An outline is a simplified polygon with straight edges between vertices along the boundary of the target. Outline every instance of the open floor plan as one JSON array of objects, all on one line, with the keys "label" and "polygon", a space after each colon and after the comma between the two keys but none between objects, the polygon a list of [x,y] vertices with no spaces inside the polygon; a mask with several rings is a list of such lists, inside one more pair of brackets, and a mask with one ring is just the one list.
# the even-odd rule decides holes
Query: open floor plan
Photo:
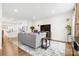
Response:
[{"label": "open floor plan", "polygon": [[0,3],[0,56],[79,56],[79,3]]}]

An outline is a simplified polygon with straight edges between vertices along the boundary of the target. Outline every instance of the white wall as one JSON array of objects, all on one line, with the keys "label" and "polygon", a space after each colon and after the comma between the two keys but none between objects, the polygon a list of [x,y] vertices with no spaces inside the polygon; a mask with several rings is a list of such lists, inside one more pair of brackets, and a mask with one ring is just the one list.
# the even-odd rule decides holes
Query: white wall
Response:
[{"label": "white wall", "polygon": [[66,12],[68,13],[61,14],[48,19],[45,19],[34,21],[34,23],[33,23],[36,29],[40,30],[38,26],[38,25],[47,24],[51,24],[51,30],[52,34],[51,32],[52,36],[51,34],[53,40],[66,41],[66,37],[67,39],[66,34],[67,36],[66,29],[65,28],[67,24],[66,23],[66,19],[68,19],[69,17],[71,23],[72,17],[73,12]]},{"label": "white wall", "polygon": [[2,26],[1,20],[2,22],[2,4],[0,2],[0,50],[2,47],[2,33],[1,30],[2,32],[1,24]]}]

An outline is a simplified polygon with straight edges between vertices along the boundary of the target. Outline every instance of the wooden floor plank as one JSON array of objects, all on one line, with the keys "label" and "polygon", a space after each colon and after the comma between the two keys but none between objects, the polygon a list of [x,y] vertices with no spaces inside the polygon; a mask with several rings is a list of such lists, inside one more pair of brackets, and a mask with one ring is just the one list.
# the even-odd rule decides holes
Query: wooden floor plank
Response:
[{"label": "wooden floor plank", "polygon": [[65,55],[68,56],[73,56],[72,44],[73,43],[66,43],[65,51]]},{"label": "wooden floor plank", "polygon": [[2,49],[0,49],[0,56],[2,56]]},{"label": "wooden floor plank", "polygon": [[78,51],[76,51],[76,50],[72,48],[72,43],[66,43],[65,51],[65,55],[68,56],[78,56]]},{"label": "wooden floor plank", "polygon": [[3,39],[4,43],[3,41],[3,55],[6,56],[30,56],[32,55],[24,51],[11,42],[10,41],[5,35],[4,41]]}]

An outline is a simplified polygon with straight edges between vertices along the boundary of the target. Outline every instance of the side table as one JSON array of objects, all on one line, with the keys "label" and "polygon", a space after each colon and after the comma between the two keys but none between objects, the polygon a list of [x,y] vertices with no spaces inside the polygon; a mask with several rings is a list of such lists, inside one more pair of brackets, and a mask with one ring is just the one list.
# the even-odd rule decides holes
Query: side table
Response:
[{"label": "side table", "polygon": [[50,43],[51,39],[47,37],[46,38],[42,38],[41,41],[41,47],[45,49],[47,49],[50,45]]}]

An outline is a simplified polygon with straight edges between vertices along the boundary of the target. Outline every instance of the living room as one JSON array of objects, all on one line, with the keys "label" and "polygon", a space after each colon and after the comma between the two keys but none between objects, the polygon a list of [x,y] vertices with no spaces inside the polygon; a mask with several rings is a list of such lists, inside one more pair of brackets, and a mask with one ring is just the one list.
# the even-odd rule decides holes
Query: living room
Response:
[{"label": "living room", "polygon": [[[0,12],[2,13],[1,16],[0,24],[2,25],[0,31],[4,30],[3,31],[4,36],[2,34],[1,38],[7,36],[6,37],[5,40],[7,37],[8,41],[10,38],[10,41],[21,49],[30,54],[34,56],[36,55],[49,56],[47,55],[51,56],[55,56],[53,55],[57,56],[62,55],[60,56],[65,56],[66,42],[72,42],[71,35],[70,35],[68,39],[67,35],[68,33],[69,31],[69,34],[73,33],[72,34],[72,38],[74,36],[74,32],[75,16],[74,17],[75,13],[75,4],[73,3],[66,3],[68,4],[60,3],[62,4],[56,3],[33,3],[35,4],[29,3],[30,4],[26,3],[12,3],[14,4],[10,3],[2,3],[4,4],[0,4],[1,7]],[[10,54],[8,53],[7,55],[13,54],[14,51],[13,51],[13,47],[11,47],[5,47],[11,45],[9,44],[10,45],[5,44],[5,41],[2,38],[0,41],[0,42],[4,41],[4,43],[1,44],[1,48],[5,48],[7,49],[3,49],[8,52],[7,48],[11,48]],[[71,29],[72,26],[72,31],[70,30],[68,31],[67,28],[69,29]],[[42,45],[44,47],[37,48]],[[6,45],[3,47],[2,46],[2,44]],[[19,49],[15,47],[16,51],[17,50]],[[22,54],[25,55],[26,55],[26,53]],[[17,39],[17,43],[15,42]],[[4,53],[5,55],[7,54],[5,53]],[[44,45],[45,43],[45,47]],[[11,52],[12,50],[13,52]],[[68,27],[69,25],[69,28]],[[18,54],[18,51],[17,52]],[[14,54],[15,56],[15,53]]]}]

